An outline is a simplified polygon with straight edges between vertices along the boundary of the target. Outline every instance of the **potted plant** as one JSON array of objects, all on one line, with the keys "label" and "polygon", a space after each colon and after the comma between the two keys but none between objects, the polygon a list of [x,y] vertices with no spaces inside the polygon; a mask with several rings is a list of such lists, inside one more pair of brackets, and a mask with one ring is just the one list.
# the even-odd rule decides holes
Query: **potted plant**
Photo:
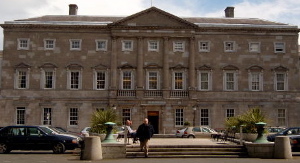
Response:
[{"label": "potted plant", "polygon": [[111,109],[101,110],[96,111],[92,114],[91,121],[91,131],[92,135],[96,135],[100,136],[101,140],[102,141],[103,141],[106,135],[107,127],[105,124],[107,122],[113,122],[117,124],[119,124],[118,120],[119,120],[118,116],[115,110],[110,108]]},{"label": "potted plant", "polygon": [[[250,109],[246,112],[244,114],[233,117],[231,117],[225,120],[225,124],[227,129],[230,131],[230,130],[235,133],[239,133],[240,127],[241,126],[242,126],[243,138],[247,141],[252,141],[252,142],[256,139],[257,135],[256,123],[261,122],[268,122],[268,120],[259,107],[255,107]],[[238,137],[239,138],[240,134],[236,134]]]}]

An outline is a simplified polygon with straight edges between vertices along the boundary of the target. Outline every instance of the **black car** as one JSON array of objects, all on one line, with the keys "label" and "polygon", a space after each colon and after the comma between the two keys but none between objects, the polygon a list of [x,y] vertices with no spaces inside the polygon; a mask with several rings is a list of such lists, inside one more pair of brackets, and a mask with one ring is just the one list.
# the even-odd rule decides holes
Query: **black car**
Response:
[{"label": "black car", "polygon": [[291,137],[292,136],[299,135],[300,137],[300,127],[289,127],[291,128],[287,128],[275,134],[271,135],[270,134],[267,138],[268,141],[273,142],[275,141],[275,137],[278,136],[287,136]]},{"label": "black car", "polygon": [[293,151],[300,151],[300,135],[292,135],[294,136],[290,136],[290,140],[291,146]]},{"label": "black car", "polygon": [[66,134],[59,134],[46,126],[7,126],[0,130],[0,153],[8,153],[12,150],[53,150],[53,153],[63,153],[67,150],[72,150],[79,147],[80,142],[79,142],[81,138]]}]

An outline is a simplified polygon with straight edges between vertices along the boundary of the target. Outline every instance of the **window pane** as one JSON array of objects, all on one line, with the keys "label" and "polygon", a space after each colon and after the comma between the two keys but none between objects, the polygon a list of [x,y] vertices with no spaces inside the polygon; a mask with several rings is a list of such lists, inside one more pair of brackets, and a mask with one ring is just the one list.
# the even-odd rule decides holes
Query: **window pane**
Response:
[{"label": "window pane", "polygon": [[200,82],[201,86],[201,90],[208,90],[209,80],[209,74],[207,73],[201,73],[200,76],[200,80],[201,84]]},{"label": "window pane", "polygon": [[235,113],[234,111],[236,110],[232,109],[227,109],[226,112],[226,117],[229,118],[230,117],[234,117]]},{"label": "window pane", "polygon": [[105,89],[105,84],[106,78],[105,80],[106,77],[105,72],[97,72],[96,75],[97,73],[96,80],[96,85],[97,89]]},{"label": "window pane", "polygon": [[129,71],[124,71],[123,74],[123,89],[133,89],[131,88],[132,86],[132,73]]},{"label": "window pane", "polygon": [[174,80],[175,84],[175,89],[181,90],[182,88],[183,90],[183,79],[184,81],[183,77],[183,73],[181,72],[175,72],[174,74],[175,78],[174,76],[175,80],[174,78],[175,82]]},{"label": "window pane", "polygon": [[158,76],[157,72],[149,72],[149,80],[148,78],[149,84],[149,89],[158,89]]},{"label": "window pane", "polygon": [[285,74],[276,74],[276,78],[277,82],[276,85],[277,83],[277,90],[286,90],[284,89],[285,87]]},{"label": "window pane", "polygon": [[258,73],[252,73],[251,76],[251,86],[252,90],[260,90],[260,74]]},{"label": "window pane", "polygon": [[69,117],[69,121],[70,125],[78,125],[78,108],[70,108],[70,110],[69,115],[70,113]]},{"label": "window pane", "polygon": [[183,126],[184,122],[183,123],[184,119],[183,114],[183,109],[176,109],[175,112],[175,125],[178,126]]},{"label": "window pane", "polygon": [[71,72],[71,86],[70,84],[71,88],[72,89],[79,89],[79,72]]},{"label": "window pane", "polygon": [[47,88],[53,88],[54,77],[52,76],[54,76],[54,72],[49,72],[51,71],[47,72],[46,70],[45,75],[45,81],[44,85],[45,83],[44,87]]},{"label": "window pane", "polygon": [[122,121],[123,125],[126,125],[126,122],[127,120],[131,120],[131,109],[123,109],[122,112]]},{"label": "window pane", "polygon": [[26,88],[27,86],[27,72],[25,71],[18,71],[18,88]]},{"label": "window pane", "polygon": [[43,124],[46,125],[51,125],[52,123],[51,124],[52,117],[51,108],[44,108],[43,117]]},{"label": "window pane", "polygon": [[234,73],[226,73],[226,90],[234,90]]},{"label": "window pane", "polygon": [[208,126],[209,124],[209,110],[207,109],[201,109],[200,112],[200,118],[201,116],[200,120],[200,124],[203,125]]},{"label": "window pane", "polygon": [[17,124],[25,124],[25,107],[17,107],[17,116],[16,114],[17,118]]}]

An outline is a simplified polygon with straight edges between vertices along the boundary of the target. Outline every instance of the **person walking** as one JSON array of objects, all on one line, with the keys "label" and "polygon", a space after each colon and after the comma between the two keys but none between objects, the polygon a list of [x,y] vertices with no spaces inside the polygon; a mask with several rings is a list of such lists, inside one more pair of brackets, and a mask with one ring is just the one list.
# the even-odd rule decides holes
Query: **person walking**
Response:
[{"label": "person walking", "polygon": [[143,122],[144,123],[140,125],[137,130],[136,137],[138,137],[139,138],[141,151],[144,151],[145,157],[148,157],[149,143],[150,138],[152,137],[154,133],[154,129],[152,125],[150,125],[147,118],[145,118]]}]

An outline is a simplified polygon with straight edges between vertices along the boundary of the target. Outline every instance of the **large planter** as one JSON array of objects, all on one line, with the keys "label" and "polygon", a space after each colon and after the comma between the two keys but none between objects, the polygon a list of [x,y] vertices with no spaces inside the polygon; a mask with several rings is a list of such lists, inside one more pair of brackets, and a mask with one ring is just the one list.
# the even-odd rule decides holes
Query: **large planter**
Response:
[{"label": "large planter", "polygon": [[[257,133],[243,133],[243,140],[250,142],[254,142],[255,141],[257,137]],[[240,133],[236,133],[235,136],[235,138],[240,139]]]}]

